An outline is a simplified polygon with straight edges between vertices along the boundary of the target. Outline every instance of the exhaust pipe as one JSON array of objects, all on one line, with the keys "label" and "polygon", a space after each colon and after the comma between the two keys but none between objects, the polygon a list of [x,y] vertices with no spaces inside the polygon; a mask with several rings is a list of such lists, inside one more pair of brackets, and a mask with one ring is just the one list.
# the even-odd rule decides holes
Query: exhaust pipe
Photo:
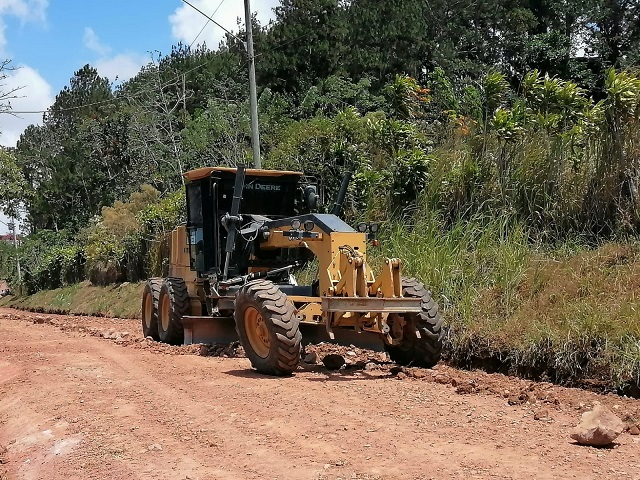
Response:
[{"label": "exhaust pipe", "polygon": [[348,171],[343,177],[340,189],[332,210],[331,212],[333,215],[340,216],[342,212],[344,202],[349,184],[352,177],[352,172]]}]

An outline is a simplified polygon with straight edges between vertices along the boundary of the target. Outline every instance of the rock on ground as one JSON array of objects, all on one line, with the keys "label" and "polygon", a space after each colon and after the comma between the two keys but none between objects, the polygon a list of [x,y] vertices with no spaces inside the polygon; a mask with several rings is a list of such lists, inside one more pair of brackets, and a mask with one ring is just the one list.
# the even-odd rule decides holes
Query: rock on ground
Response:
[{"label": "rock on ground", "polygon": [[624,424],[622,420],[605,407],[597,403],[592,410],[582,414],[581,422],[576,427],[571,435],[572,439],[576,440],[579,444],[591,446],[606,446],[612,444],[616,439],[624,430]]},{"label": "rock on ground", "polygon": [[322,360],[325,367],[330,370],[336,370],[340,369],[344,364],[345,366],[345,361],[344,357],[338,354],[330,354],[325,356]]}]

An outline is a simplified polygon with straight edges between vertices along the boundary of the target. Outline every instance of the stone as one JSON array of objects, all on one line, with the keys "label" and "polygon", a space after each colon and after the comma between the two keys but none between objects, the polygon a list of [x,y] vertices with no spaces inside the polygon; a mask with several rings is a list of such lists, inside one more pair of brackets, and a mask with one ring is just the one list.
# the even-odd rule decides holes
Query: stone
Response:
[{"label": "stone", "polygon": [[367,364],[366,362],[364,369],[367,371],[371,371],[376,369],[377,367],[377,365],[376,364],[372,362],[368,362]]},{"label": "stone", "polygon": [[354,357],[358,355],[353,351],[347,351],[346,354],[348,356]]},{"label": "stone", "polygon": [[475,385],[470,382],[466,382],[468,383],[459,384],[456,389],[456,393],[462,395],[470,394],[475,392]]},{"label": "stone", "polygon": [[401,371],[396,376],[397,379],[402,380],[403,380],[407,378],[407,374]]},{"label": "stone", "polygon": [[330,370],[337,370],[341,368],[346,363],[344,358],[340,355],[336,354],[329,354],[324,357],[322,361],[325,367]]},{"label": "stone", "polygon": [[633,425],[629,428],[629,432],[630,434],[635,436],[640,435],[640,429],[637,425]]},{"label": "stone", "polygon": [[161,445],[156,443],[156,444],[149,445],[148,448],[149,451],[162,451],[162,447]]},{"label": "stone", "polygon": [[539,410],[534,413],[534,420],[544,421],[551,420],[551,417],[548,410],[546,409],[541,409],[543,410]]},{"label": "stone", "polygon": [[390,360],[390,358],[387,352],[379,352],[377,355],[378,361],[383,362],[389,362]]},{"label": "stone", "polygon": [[575,428],[570,437],[581,445],[594,446],[606,446],[612,444],[616,439],[624,430],[624,424],[621,419],[605,407],[597,403],[593,409],[582,414],[581,421]]},{"label": "stone", "polygon": [[309,352],[311,353],[306,354],[304,358],[304,362],[308,364],[317,364],[318,360],[318,356],[317,353],[313,352]]}]

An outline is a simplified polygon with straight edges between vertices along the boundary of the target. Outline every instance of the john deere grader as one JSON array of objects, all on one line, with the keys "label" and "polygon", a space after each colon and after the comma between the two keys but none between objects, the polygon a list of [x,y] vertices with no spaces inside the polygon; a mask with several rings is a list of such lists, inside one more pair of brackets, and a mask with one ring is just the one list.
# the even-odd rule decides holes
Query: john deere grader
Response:
[{"label": "john deere grader", "polygon": [[[392,360],[399,364],[432,367],[439,361],[442,345],[442,320],[431,292],[415,279],[402,277],[400,259],[386,258],[381,270],[374,275],[367,262],[367,244],[375,241],[376,225],[360,224],[355,230],[338,217],[347,188],[349,177],[344,178],[332,214],[314,213],[319,203],[318,185],[298,172],[246,169],[240,166],[236,168],[208,167],[186,173],[187,223],[172,231],[169,278],[150,278],[144,290],[142,302],[143,334],[168,344],[197,343],[227,343],[239,339],[253,367],[263,374],[288,375],[298,367],[302,343],[330,341],[386,350]],[[295,268],[312,260],[315,255],[318,268],[316,278],[308,285],[298,285],[294,276]]]}]

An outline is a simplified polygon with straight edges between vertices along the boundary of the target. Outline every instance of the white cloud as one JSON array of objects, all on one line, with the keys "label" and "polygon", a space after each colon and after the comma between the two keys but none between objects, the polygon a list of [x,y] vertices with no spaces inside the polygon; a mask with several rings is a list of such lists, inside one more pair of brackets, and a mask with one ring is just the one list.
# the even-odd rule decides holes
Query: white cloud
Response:
[{"label": "white cloud", "polygon": [[105,76],[111,80],[120,82],[125,81],[133,77],[140,71],[142,66],[146,65],[151,60],[147,56],[131,53],[126,54],[119,54],[112,57],[101,58],[94,62],[96,68],[101,76]]},{"label": "white cloud", "polygon": [[[226,32],[212,22],[207,23],[207,18],[187,4],[183,4],[170,15],[169,20],[172,30],[172,34],[175,39],[188,45],[192,43],[204,25],[208,24],[204,30],[197,39],[196,44],[205,44],[211,49],[217,49]],[[238,17],[244,29],[244,2],[237,0],[226,0],[221,5],[221,0],[193,0],[189,2],[208,15],[212,14],[220,4],[220,8],[212,18],[227,29],[235,33],[238,33]],[[253,0],[251,6],[261,25],[266,25],[273,16],[273,8],[280,4],[279,0]]]},{"label": "white cloud", "polygon": [[83,39],[84,46],[90,50],[100,55],[106,55],[110,53],[111,49],[108,45],[102,44],[100,40],[92,28],[88,27],[85,27]]},{"label": "white cloud", "polygon": [[4,56],[6,53],[7,40],[5,35],[6,25],[3,17],[8,16],[13,16],[19,18],[23,23],[32,22],[40,22],[44,23],[46,20],[46,11],[50,0],[0,0],[0,54]]},{"label": "white cloud", "polygon": [[[17,88],[21,88],[16,94],[19,98],[12,99],[10,103],[14,112],[29,111],[40,111],[45,110],[55,101],[51,86],[37,71],[30,67],[24,65],[12,72],[8,72],[7,77],[0,89],[5,92]],[[0,145],[14,147],[21,134],[26,127],[32,124],[40,124],[42,120],[42,114],[19,114],[15,116],[8,114],[0,114]]]},{"label": "white cloud", "polygon": [[98,55],[97,59],[91,62],[98,71],[101,76],[106,77],[113,81],[121,82],[129,79],[135,75],[140,71],[141,67],[150,62],[147,56],[134,53],[121,53],[110,55],[113,49],[109,45],[102,43],[100,39],[93,29],[89,27],[85,27],[83,39],[84,46]]},{"label": "white cloud", "polygon": [[[4,72],[8,74],[0,88],[0,92],[8,92],[15,88],[23,87],[15,94],[19,97],[11,100],[13,111],[37,111],[44,110],[52,104],[53,100],[52,88],[44,78],[34,69],[22,64],[19,69],[11,72]],[[7,40],[5,34],[6,28],[5,17],[10,16],[18,18],[22,23],[35,22],[45,23],[49,0],[0,0],[0,57],[7,57]],[[7,114],[0,114],[0,145],[14,147],[25,127],[42,122],[42,114],[24,114],[17,117]],[[7,233],[8,229],[6,225],[8,218],[0,213],[0,233]]]},{"label": "white cloud", "polygon": [[[7,92],[14,88],[21,88],[16,94],[19,98],[12,99],[10,103],[14,112],[27,111],[44,111],[55,101],[52,88],[49,84],[37,71],[30,67],[22,65],[16,70],[8,73],[6,78],[0,87],[1,91]],[[0,145],[11,147],[15,146],[25,128],[31,124],[42,124],[42,114],[20,114],[16,116],[6,113],[0,115]],[[8,227],[4,224],[8,223],[8,218],[0,213],[0,233],[8,233]]]}]

